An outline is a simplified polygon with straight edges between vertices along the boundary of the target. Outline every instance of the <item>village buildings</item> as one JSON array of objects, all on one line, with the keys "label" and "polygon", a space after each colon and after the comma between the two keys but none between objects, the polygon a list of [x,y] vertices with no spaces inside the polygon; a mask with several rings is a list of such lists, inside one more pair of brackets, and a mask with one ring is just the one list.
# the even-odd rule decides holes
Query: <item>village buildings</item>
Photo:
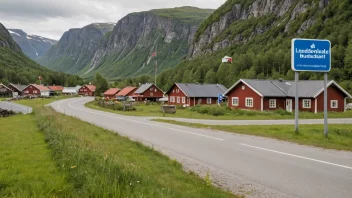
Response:
[{"label": "village buildings", "polygon": [[148,84],[143,84],[134,92],[133,97],[136,101],[143,101],[147,100],[148,101],[153,101],[155,102],[164,97],[164,95],[163,91],[154,84],[150,84],[146,83]]}]

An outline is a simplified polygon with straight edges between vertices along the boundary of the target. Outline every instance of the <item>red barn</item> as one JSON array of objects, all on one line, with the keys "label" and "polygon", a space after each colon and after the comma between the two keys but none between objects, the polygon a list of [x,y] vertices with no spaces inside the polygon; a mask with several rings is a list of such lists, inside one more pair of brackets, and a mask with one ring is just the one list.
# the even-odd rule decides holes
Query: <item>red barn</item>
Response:
[{"label": "red barn", "polygon": [[218,96],[220,93],[221,95],[226,91],[226,87],[220,84],[189,84],[175,83],[167,93],[168,95],[168,104],[171,105],[177,105],[194,106],[199,104],[202,105],[206,105],[217,104]]},{"label": "red barn", "polygon": [[80,95],[87,96],[94,96],[95,90],[96,90],[96,86],[94,85],[86,85],[82,86],[78,91],[79,96]]},{"label": "red barn", "polygon": [[122,89],[116,88],[111,88],[108,90],[103,94],[105,98],[110,99],[114,99],[116,98],[116,94]]},{"label": "red barn", "polygon": [[50,89],[48,87],[41,85],[34,84],[30,84],[25,88],[23,90],[22,95],[30,96],[34,96],[49,97],[50,95]]},{"label": "red barn", "polygon": [[143,84],[135,91],[133,96],[136,100],[137,101],[142,101],[146,100],[151,101],[156,101],[161,98],[163,98],[164,94],[162,90],[155,85],[153,84]]},{"label": "red barn", "polygon": [[[289,112],[293,112],[295,108],[295,91],[296,89],[294,81],[274,80],[257,80],[241,79],[232,86],[232,87],[228,89],[224,95],[228,96],[228,106],[232,108],[256,110],[261,111],[284,109]],[[299,110],[302,111],[314,112],[315,113],[324,111],[324,102],[323,98],[324,88],[323,89],[324,82],[320,80],[310,80],[308,81],[299,81],[298,87],[299,93]],[[341,87],[335,81],[328,81],[328,111],[344,112],[346,105],[346,98],[351,98],[351,95]]]}]

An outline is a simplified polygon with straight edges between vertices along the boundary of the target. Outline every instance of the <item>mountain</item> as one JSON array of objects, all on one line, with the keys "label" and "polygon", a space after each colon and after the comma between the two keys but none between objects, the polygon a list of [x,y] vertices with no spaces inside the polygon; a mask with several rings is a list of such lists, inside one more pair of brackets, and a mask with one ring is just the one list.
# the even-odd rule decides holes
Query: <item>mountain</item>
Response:
[{"label": "mountain", "polygon": [[10,82],[23,84],[36,83],[39,76],[43,76],[43,83],[48,84],[66,85],[73,86],[83,83],[83,80],[77,76],[69,75],[57,72],[54,72],[48,69],[41,66],[32,60],[22,53],[20,46],[13,40],[11,35],[7,29],[0,23],[0,83],[6,84]]},{"label": "mountain", "polygon": [[35,35],[29,35],[22,30],[18,29],[8,29],[13,39],[21,48],[24,54],[34,60],[43,55],[58,41],[51,39],[50,39]]},{"label": "mountain", "polygon": [[[228,0],[210,16],[202,22],[196,33],[187,58],[176,67],[165,72],[158,76],[158,84],[165,88],[169,87],[175,82],[220,83],[228,87],[241,78],[275,78],[293,79],[295,74],[291,70],[291,39],[296,38],[325,39],[331,40],[332,50],[332,69],[328,77],[337,81],[347,90],[352,91],[352,83],[350,79],[352,75],[352,31],[352,0],[314,0],[310,1],[302,0]],[[322,79],[322,73],[300,72],[300,79]],[[225,56],[233,57],[233,63],[221,63],[221,59]]]},{"label": "mountain", "polygon": [[77,73],[83,69],[90,62],[100,45],[101,41],[106,33],[112,30],[115,25],[114,23],[94,23],[87,26],[80,28],[71,29],[63,34],[63,35],[56,45],[55,45],[42,57],[36,60],[41,64],[53,70],[73,74]]},{"label": "mountain", "polygon": [[[153,74],[155,61],[157,61],[158,72],[174,66],[181,62],[187,54],[193,40],[193,37],[201,21],[211,14],[214,10],[206,9],[201,9],[193,7],[178,7],[180,8],[161,9],[129,14],[120,20],[118,22],[112,32],[104,39],[103,43],[96,52],[92,60],[83,71],[84,76],[92,76],[98,72],[102,74],[106,77],[112,79],[127,77],[132,77],[144,74]],[[151,54],[157,51],[157,56],[152,58]]]}]

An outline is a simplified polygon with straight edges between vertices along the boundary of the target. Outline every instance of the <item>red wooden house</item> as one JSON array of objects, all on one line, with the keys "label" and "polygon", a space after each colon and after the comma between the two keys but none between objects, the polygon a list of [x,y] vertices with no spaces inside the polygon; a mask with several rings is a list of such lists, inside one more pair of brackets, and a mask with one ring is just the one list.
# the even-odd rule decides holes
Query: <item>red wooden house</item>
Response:
[{"label": "red wooden house", "polygon": [[1,83],[0,84],[0,97],[12,97],[13,95],[13,94],[12,90],[8,87],[4,85]]},{"label": "red wooden house", "polygon": [[142,101],[146,100],[151,101],[156,101],[161,98],[163,98],[164,94],[163,91],[154,84],[143,84],[134,92],[133,99],[134,97],[136,101]]},{"label": "red wooden house", "polygon": [[96,87],[95,85],[86,85],[82,86],[78,91],[79,96],[80,95],[87,96],[94,96],[95,91]]},{"label": "red wooden house", "polygon": [[206,105],[217,104],[218,96],[219,94],[223,95],[227,88],[220,84],[191,84],[175,83],[171,88],[166,94],[168,94],[168,104],[171,105],[177,105],[194,106],[199,104],[202,105]]},{"label": "red wooden house", "polygon": [[[228,106],[232,108],[256,110],[261,111],[284,109],[289,112],[293,112],[295,108],[295,91],[296,89],[294,81],[274,80],[257,80],[241,79],[225,92],[225,94],[228,98]],[[323,112],[324,108],[323,106],[324,102],[323,97],[323,81],[317,80],[315,81],[311,80],[309,81],[299,81],[298,87],[299,95],[299,110],[317,113],[318,112]],[[328,81],[328,111],[344,112],[346,107],[346,98],[351,98],[351,95],[341,87],[334,81]]]},{"label": "red wooden house", "polygon": [[63,86],[52,85],[54,86],[48,86],[48,87],[51,91],[53,95],[58,95],[63,93],[61,92],[65,89],[64,88]]},{"label": "red wooden house", "polygon": [[120,91],[122,90],[118,88],[111,88],[105,92],[103,93],[105,94],[103,94],[105,98],[110,99],[114,99],[116,98],[116,94]]},{"label": "red wooden house", "polygon": [[50,95],[50,89],[48,87],[41,85],[34,84],[30,84],[25,88],[23,89],[22,94],[23,95],[30,96],[34,96],[49,97]]},{"label": "red wooden house", "polygon": [[23,89],[25,89],[28,85],[12,84],[12,83],[7,86],[7,87],[11,89],[13,92],[13,97],[21,96],[23,91]]}]

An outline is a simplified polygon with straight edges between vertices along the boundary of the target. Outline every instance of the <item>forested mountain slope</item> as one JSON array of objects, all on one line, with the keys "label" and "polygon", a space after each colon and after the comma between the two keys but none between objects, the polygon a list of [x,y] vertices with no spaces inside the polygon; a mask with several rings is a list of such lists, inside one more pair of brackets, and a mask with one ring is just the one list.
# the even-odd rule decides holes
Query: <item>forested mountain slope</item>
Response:
[{"label": "forested mountain slope", "polygon": [[22,53],[21,49],[15,42],[6,28],[0,23],[0,83],[6,84],[10,82],[23,84],[36,83],[39,76],[43,76],[43,83],[47,84],[68,85],[72,86],[83,83],[82,79],[77,76],[74,76],[56,72],[51,71],[39,65],[35,62]]},{"label": "forested mountain slope", "polygon": [[[219,83],[229,87],[240,78],[276,78],[293,79],[294,75],[291,69],[291,38],[330,39],[332,46],[332,69],[328,77],[340,82],[342,86],[352,92],[352,86],[352,0],[313,0],[309,1],[303,0],[229,0],[202,23],[196,33],[189,55],[189,60],[185,60],[178,66],[161,74],[158,78],[158,84],[162,85],[164,89],[171,86],[173,82],[180,82]],[[301,72],[301,79],[318,79],[322,77],[322,73]],[[233,63],[221,63],[221,58],[226,55],[233,57]]]}]

